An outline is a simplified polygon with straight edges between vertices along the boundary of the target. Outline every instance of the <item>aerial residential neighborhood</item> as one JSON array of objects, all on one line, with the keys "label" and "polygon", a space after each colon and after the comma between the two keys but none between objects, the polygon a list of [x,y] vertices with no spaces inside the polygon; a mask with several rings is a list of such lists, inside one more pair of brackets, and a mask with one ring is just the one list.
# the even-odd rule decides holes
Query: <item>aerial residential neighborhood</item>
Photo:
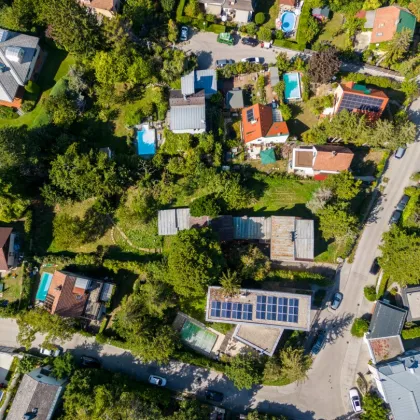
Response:
[{"label": "aerial residential neighborhood", "polygon": [[150,420],[339,420],[420,420],[420,53],[420,0],[389,2],[361,0],[51,0],[0,0],[0,420]]}]

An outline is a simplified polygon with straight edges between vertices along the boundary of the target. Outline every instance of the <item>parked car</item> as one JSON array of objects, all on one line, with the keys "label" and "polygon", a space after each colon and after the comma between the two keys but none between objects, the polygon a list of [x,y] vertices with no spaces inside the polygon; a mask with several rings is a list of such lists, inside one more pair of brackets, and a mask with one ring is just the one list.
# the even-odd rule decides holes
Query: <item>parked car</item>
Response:
[{"label": "parked car", "polygon": [[206,390],[205,393],[205,398],[208,400],[218,402],[222,402],[224,398],[224,394],[220,392],[212,390]]},{"label": "parked car", "polygon": [[349,395],[351,404],[354,412],[356,413],[360,413],[362,410],[360,398],[358,390],[355,388],[353,388],[349,390]]},{"label": "parked car", "polygon": [[40,352],[42,355],[49,356],[58,357],[61,353],[61,349],[57,346],[53,346],[55,347],[51,349],[43,348],[45,347],[40,347]]},{"label": "parked car", "polygon": [[247,57],[249,58],[244,58],[240,61],[245,62],[254,63],[259,64],[257,63],[262,63],[262,60],[258,57]]},{"label": "parked car", "polygon": [[326,339],[326,331],[322,330],[321,329],[318,333],[316,340],[311,350],[311,354],[316,355],[318,354],[325,345]]},{"label": "parked car", "polygon": [[222,60],[217,60],[216,63],[217,68],[222,68],[229,64],[233,64],[236,62],[232,59],[220,59]]},{"label": "parked car", "polygon": [[230,33],[224,32],[225,33],[220,33],[217,37],[217,42],[226,44],[231,46],[234,45],[234,39],[232,35]]},{"label": "parked car", "polygon": [[331,308],[335,310],[337,310],[341,303],[343,299],[343,294],[340,292],[336,292],[333,296],[333,297],[331,301]]},{"label": "parked car", "polygon": [[148,380],[150,384],[158,386],[163,387],[166,385],[167,381],[165,378],[158,376],[154,375],[150,375]]},{"label": "parked car", "polygon": [[406,195],[403,195],[403,196],[400,200],[396,207],[396,210],[403,212],[410,199],[410,196]]},{"label": "parked car", "polygon": [[257,39],[248,37],[244,37],[246,38],[242,38],[242,44],[255,47],[255,46],[259,45],[259,41]]},{"label": "parked car", "polygon": [[406,149],[405,147],[399,147],[396,152],[395,155],[395,156],[397,159],[401,159],[404,156]]},{"label": "parked car", "polygon": [[180,41],[187,41],[188,37],[188,28],[187,26],[183,26],[181,27],[180,36]]},{"label": "parked car", "polygon": [[89,368],[99,368],[101,367],[101,363],[98,359],[88,356],[81,356],[80,361],[82,367]]},{"label": "parked car", "polygon": [[378,258],[375,258],[373,262],[369,272],[373,275],[377,275],[380,269],[380,266],[378,262]]},{"label": "parked car", "polygon": [[389,222],[390,225],[397,223],[401,217],[402,213],[401,211],[397,210],[396,209],[393,213]]}]

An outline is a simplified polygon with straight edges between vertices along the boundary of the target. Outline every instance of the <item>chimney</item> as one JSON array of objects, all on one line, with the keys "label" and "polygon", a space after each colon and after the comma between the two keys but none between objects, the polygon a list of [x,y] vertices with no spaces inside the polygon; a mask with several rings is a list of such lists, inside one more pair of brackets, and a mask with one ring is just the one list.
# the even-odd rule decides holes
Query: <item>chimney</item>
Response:
[{"label": "chimney", "polygon": [[336,156],[337,155],[337,151],[333,150],[332,153],[333,156]]}]

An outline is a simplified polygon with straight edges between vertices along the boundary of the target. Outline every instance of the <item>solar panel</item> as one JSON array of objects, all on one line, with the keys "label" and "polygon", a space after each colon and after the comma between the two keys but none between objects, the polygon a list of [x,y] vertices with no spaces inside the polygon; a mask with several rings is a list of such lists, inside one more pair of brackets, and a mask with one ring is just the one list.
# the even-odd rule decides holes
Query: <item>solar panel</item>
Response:
[{"label": "solar panel", "polygon": [[222,303],[222,307],[221,316],[224,318],[231,318],[231,313],[232,303],[230,302],[224,302]]},{"label": "solar panel", "polygon": [[342,100],[339,107],[339,111],[346,109],[351,111],[357,109],[362,111],[377,112],[379,111],[384,99],[369,97],[370,96],[355,95],[345,95]]},{"label": "solar panel", "polygon": [[277,311],[277,298],[272,296],[268,296],[267,299],[267,320],[271,320],[276,321]]},{"label": "solar panel", "polygon": [[258,319],[266,319],[266,296],[257,296],[257,300],[256,317]]},{"label": "solar panel", "polygon": [[255,118],[254,119],[254,114],[253,109],[250,109],[246,111],[247,119],[248,122],[250,122],[254,120]]},{"label": "solar panel", "polygon": [[277,320],[280,321],[287,321],[287,312],[288,298],[280,298],[282,297],[278,298],[278,305]]},{"label": "solar panel", "polygon": [[243,314],[242,319],[247,320],[252,320],[252,304],[244,304],[243,307]]},{"label": "solar panel", "polygon": [[241,319],[242,317],[242,304],[240,303],[233,303],[232,308],[232,318],[235,319]]},{"label": "solar panel", "polygon": [[212,301],[211,304],[211,316],[214,317],[220,317],[221,309],[221,302],[216,301]]},{"label": "solar panel", "polygon": [[292,322],[297,323],[298,321],[298,314],[299,300],[297,299],[289,299],[288,318],[288,322]]}]

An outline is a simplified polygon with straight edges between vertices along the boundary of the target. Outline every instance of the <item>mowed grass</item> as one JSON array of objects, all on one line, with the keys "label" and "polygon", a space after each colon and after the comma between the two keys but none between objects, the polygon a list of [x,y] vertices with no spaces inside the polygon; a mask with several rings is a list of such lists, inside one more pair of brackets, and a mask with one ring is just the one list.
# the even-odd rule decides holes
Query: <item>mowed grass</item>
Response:
[{"label": "mowed grass", "polygon": [[326,24],[321,34],[318,38],[318,41],[326,41],[330,42],[335,46],[340,49],[345,49],[346,43],[346,35],[344,32],[337,35],[335,34],[343,27],[343,20],[344,16],[339,13],[334,13],[333,17]]},{"label": "mowed grass", "polygon": [[293,118],[287,121],[287,124],[289,128],[291,135],[298,136],[296,137],[301,138],[303,133],[318,124],[319,119],[310,108],[309,103],[307,102],[290,103],[289,105],[291,106],[293,114]]},{"label": "mowed grass", "polygon": [[1,280],[4,284],[3,296],[1,299],[7,300],[11,303],[19,299],[21,294],[22,282],[21,269],[18,269],[10,275],[6,277]]}]

